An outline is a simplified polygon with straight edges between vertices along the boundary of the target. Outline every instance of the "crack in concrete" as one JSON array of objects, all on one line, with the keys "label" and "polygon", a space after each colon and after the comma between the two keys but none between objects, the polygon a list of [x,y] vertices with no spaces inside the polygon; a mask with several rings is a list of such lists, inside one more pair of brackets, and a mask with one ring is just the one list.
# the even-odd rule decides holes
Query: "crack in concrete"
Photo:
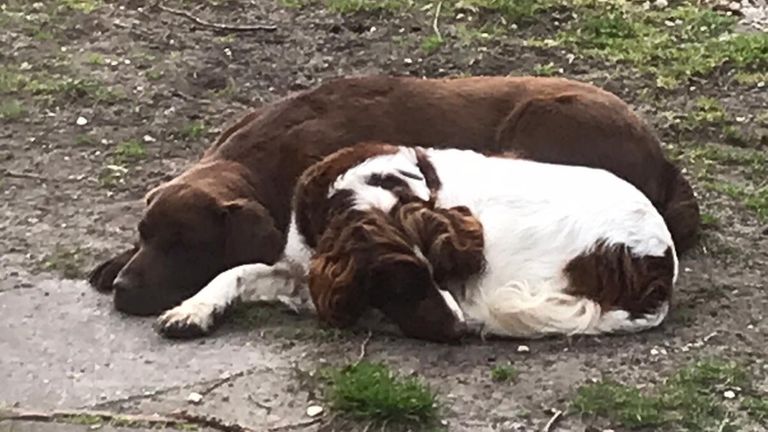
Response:
[{"label": "crack in concrete", "polygon": [[250,375],[261,367],[257,366],[236,372],[220,378],[203,380],[186,384],[178,385],[159,389],[152,391],[94,403],[81,406],[80,409],[99,409],[110,408],[117,404],[144,400],[163,395],[176,391],[197,386],[207,386],[199,393],[204,396],[212,392],[223,385],[239,378]]}]

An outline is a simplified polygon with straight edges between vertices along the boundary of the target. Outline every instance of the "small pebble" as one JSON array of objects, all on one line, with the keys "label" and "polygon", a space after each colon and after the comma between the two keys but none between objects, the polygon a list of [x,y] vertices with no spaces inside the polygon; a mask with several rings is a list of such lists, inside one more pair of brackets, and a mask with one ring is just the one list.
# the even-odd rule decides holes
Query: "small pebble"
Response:
[{"label": "small pebble", "polygon": [[76,121],[76,124],[79,126],[83,126],[87,124],[88,122],[88,121],[85,117],[81,116],[79,116]]},{"label": "small pebble", "polygon": [[323,408],[321,406],[317,405],[310,405],[306,410],[306,412],[307,416],[311,417],[315,417],[319,415],[323,412]]},{"label": "small pebble", "polygon": [[193,392],[188,395],[187,400],[188,402],[193,404],[197,404],[201,403],[203,399],[202,395],[196,392]]}]

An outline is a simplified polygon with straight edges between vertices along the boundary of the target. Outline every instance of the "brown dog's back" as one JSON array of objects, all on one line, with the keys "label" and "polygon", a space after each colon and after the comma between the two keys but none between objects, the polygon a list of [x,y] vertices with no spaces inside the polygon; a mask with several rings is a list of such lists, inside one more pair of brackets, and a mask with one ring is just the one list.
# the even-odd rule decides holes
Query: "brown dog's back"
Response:
[{"label": "brown dog's back", "polygon": [[205,157],[231,159],[244,163],[257,177],[270,179],[269,185],[262,185],[259,196],[282,230],[287,226],[292,188],[302,171],[328,154],[361,141],[380,141],[422,146],[467,148],[487,153],[511,152],[537,161],[605,168],[635,185],[654,203],[666,220],[679,251],[687,250],[694,244],[699,225],[699,209],[691,188],[678,169],[664,157],[657,139],[647,125],[622,101],[614,95],[591,85],[559,78],[480,77],[434,80],[382,77],[334,79],[314,89],[287,97],[247,115],[223,133]]}]

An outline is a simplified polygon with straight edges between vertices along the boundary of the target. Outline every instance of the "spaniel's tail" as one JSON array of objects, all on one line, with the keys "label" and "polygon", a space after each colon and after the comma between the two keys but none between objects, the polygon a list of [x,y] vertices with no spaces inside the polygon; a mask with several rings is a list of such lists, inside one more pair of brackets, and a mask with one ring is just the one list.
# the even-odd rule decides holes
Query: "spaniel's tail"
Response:
[{"label": "spaniel's tail", "polygon": [[641,317],[631,317],[628,311],[620,310],[603,311],[600,304],[586,297],[567,294],[560,291],[539,287],[532,287],[522,282],[512,282],[485,295],[483,302],[487,305],[489,318],[486,324],[489,331],[500,336],[534,338],[559,334],[564,335],[638,332],[658,326],[666,317],[669,307],[668,302],[664,302],[655,312]]}]

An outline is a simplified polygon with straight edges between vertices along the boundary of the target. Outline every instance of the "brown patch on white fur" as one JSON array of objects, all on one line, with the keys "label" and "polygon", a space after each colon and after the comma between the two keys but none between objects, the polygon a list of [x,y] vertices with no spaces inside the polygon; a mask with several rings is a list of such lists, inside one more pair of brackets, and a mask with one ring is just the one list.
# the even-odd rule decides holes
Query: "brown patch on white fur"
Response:
[{"label": "brown patch on white fur", "polygon": [[570,281],[568,294],[587,298],[599,304],[604,313],[611,310],[626,310],[632,318],[639,318],[647,314],[655,313],[666,302],[670,301],[673,293],[674,265],[673,251],[668,247],[663,257],[646,256],[636,257],[628,247],[622,244],[609,245],[600,240],[591,251],[578,256],[567,264],[565,272]]}]

